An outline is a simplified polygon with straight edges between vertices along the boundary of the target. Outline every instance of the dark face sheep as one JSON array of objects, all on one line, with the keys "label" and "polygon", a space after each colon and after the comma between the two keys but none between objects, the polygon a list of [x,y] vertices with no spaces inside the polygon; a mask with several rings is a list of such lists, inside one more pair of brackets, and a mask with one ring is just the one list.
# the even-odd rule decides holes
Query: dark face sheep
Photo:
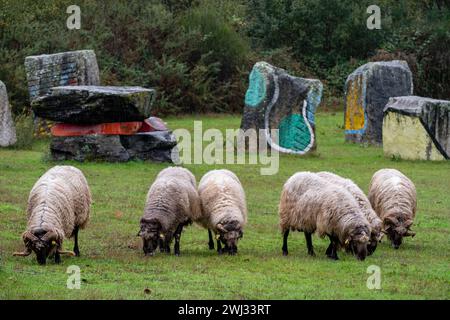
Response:
[{"label": "dark face sheep", "polygon": [[220,245],[219,240],[226,246],[224,251],[229,253],[229,255],[235,255],[238,249],[237,246],[238,240],[243,237],[243,232],[238,221],[232,221],[228,222],[217,224],[217,229],[219,233],[218,248]]},{"label": "dark face sheep", "polygon": [[370,240],[367,246],[368,256],[372,255],[375,251],[379,242],[381,242],[381,239],[383,234],[380,232],[381,233],[377,234],[372,233]]},{"label": "dark face sheep", "polygon": [[368,247],[369,243],[368,230],[365,228],[357,228],[345,242],[345,246],[346,250],[352,253],[356,256],[359,261],[364,261],[368,253]]},{"label": "dark face sheep", "polygon": [[33,251],[36,255],[37,261],[40,265],[45,265],[48,257],[53,256],[55,257],[55,262],[58,263],[60,262],[60,254],[66,254],[75,255],[75,253],[68,251],[64,251],[60,250],[61,242],[58,238],[57,234],[51,231],[40,230],[34,233],[28,232],[24,232],[23,238],[26,248],[24,252],[17,252],[13,254],[16,256],[29,256]]},{"label": "dark face sheep", "polygon": [[160,222],[154,219],[148,220],[142,218],[140,224],[141,228],[138,234],[143,240],[143,251],[146,256],[153,256],[156,249],[161,243],[163,236],[161,232],[162,228]]},{"label": "dark face sheep", "polygon": [[388,217],[384,221],[384,228],[383,232],[386,233],[388,238],[391,242],[392,248],[398,249],[402,243],[404,237],[408,237],[409,236],[414,237],[415,233],[409,230],[412,224],[412,220],[407,220],[403,222],[403,223],[394,218]]}]

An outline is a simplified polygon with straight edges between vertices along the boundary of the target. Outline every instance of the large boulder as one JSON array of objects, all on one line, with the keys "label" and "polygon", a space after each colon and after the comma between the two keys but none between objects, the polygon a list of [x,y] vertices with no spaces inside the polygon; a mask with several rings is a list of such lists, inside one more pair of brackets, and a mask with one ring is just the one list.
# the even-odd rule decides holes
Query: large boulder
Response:
[{"label": "large boulder", "polygon": [[398,60],[393,61],[371,62],[360,67],[348,76],[345,86],[345,137],[346,141],[379,145],[382,143],[382,132],[383,110],[390,97],[405,96],[412,95],[413,91],[413,83],[412,74],[406,62]]},{"label": "large boulder", "polygon": [[[74,85],[91,85],[96,86],[100,85],[99,68],[97,63],[96,56],[93,50],[82,50],[52,54],[48,54],[26,57],[25,62],[25,68],[27,77],[30,102],[49,93],[52,87]],[[48,120],[35,117],[35,131],[37,135],[49,135],[53,123]]]},{"label": "large boulder", "polygon": [[11,111],[9,105],[8,95],[7,94],[6,87],[3,82],[0,81],[0,146],[3,147],[11,146],[17,142],[16,133],[14,123],[11,115]]},{"label": "large boulder", "polygon": [[384,110],[383,133],[383,149],[386,156],[412,160],[444,160],[450,158],[450,101],[432,99],[414,96],[406,96],[404,97],[395,97],[390,99]]},{"label": "large boulder", "polygon": [[97,86],[63,86],[50,89],[50,92],[46,95],[35,99],[32,103],[32,107],[35,114],[39,117],[55,121],[76,124],[93,124],[115,122],[121,122],[142,121],[150,116],[150,110],[155,94],[155,90],[138,87],[119,87]]},{"label": "large boulder", "polygon": [[172,162],[171,156],[173,148],[176,148],[176,140],[174,135],[168,131],[154,131],[156,132],[140,133],[133,135],[92,135],[65,137],[53,137],[50,146],[50,151],[52,160],[62,161],[63,160],[90,161],[125,162],[131,160],[148,160],[158,162]]},{"label": "large boulder", "polygon": [[[288,74],[285,70],[271,65],[265,62],[257,62],[252,70],[249,79],[250,83],[245,98],[245,106],[240,129],[246,131],[250,129],[265,130],[267,143],[274,149],[285,153],[304,154],[316,148],[315,129],[315,112],[321,100],[323,86],[319,80],[295,77]],[[274,134],[273,129],[276,129]]]}]

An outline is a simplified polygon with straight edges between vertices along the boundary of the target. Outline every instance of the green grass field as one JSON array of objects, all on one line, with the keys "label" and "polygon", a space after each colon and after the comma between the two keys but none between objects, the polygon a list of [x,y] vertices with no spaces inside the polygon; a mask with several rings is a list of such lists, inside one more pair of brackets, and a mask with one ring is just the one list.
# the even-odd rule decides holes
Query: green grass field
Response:
[{"label": "green grass field", "polygon": [[[317,118],[317,133],[318,147],[316,155],[304,157],[281,155],[278,175],[261,176],[258,165],[231,165],[223,166],[235,172],[242,181],[248,200],[249,221],[237,256],[218,256],[216,252],[207,250],[207,231],[197,226],[189,226],[181,236],[181,257],[159,254],[151,258],[144,257],[140,245],[140,240],[136,235],[148,188],[158,172],[168,165],[138,162],[121,164],[97,163],[72,163],[84,172],[90,184],[94,200],[90,225],[80,233],[81,258],[63,256],[60,266],[51,262],[44,266],[37,265],[34,256],[24,258],[12,257],[12,252],[24,248],[20,236],[26,225],[26,202],[30,190],[40,175],[55,164],[44,160],[48,145],[46,141],[36,143],[31,151],[0,149],[0,299],[442,299],[450,299],[450,195],[450,162],[416,162],[385,159],[381,148],[368,147],[344,143],[342,123],[343,114],[318,113]],[[407,238],[399,250],[393,250],[385,240],[373,255],[361,262],[341,251],[339,261],[331,261],[324,256],[328,241],[313,237],[317,257],[307,257],[304,235],[299,232],[290,235],[290,255],[284,258],[281,253],[282,238],[278,228],[277,208],[282,185],[296,171],[331,171],[352,179],[366,192],[371,176],[376,170],[387,167],[399,169],[415,182],[418,193],[418,212],[413,230],[417,232],[415,239]],[[204,128],[237,128],[240,123],[240,116],[206,116],[202,118]],[[69,265],[78,265],[81,269],[81,290],[66,289],[66,270]],[[369,290],[366,285],[369,265],[378,265],[381,269],[381,290]],[[195,117],[167,118],[170,128],[192,128]],[[220,166],[204,165],[188,165],[198,181],[205,172]],[[65,240],[65,249],[72,249],[73,241]]]}]

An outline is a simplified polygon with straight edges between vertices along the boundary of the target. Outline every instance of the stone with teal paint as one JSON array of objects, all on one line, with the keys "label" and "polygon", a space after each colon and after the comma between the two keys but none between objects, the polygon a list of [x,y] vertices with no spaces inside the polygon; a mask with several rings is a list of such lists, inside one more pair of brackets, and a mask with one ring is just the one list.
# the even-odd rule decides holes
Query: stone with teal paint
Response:
[{"label": "stone with teal paint", "polygon": [[[254,65],[249,77],[249,86],[245,98],[245,106],[241,124],[241,128],[245,131],[252,129],[266,131],[266,140],[270,147],[284,153],[305,154],[315,149],[316,145],[315,132],[315,112],[321,101],[323,86],[319,80],[296,77],[290,75],[283,69],[273,66],[266,62],[259,62]],[[274,133],[273,129],[279,130]]]}]

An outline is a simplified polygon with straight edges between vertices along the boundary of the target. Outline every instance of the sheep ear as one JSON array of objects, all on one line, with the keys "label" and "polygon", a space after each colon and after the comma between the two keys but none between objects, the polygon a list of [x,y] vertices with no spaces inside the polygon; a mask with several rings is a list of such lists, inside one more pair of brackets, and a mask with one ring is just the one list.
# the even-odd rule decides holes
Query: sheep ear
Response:
[{"label": "sheep ear", "polygon": [[413,237],[417,234],[416,233],[408,230],[405,234],[405,238],[406,237],[410,236]]}]

